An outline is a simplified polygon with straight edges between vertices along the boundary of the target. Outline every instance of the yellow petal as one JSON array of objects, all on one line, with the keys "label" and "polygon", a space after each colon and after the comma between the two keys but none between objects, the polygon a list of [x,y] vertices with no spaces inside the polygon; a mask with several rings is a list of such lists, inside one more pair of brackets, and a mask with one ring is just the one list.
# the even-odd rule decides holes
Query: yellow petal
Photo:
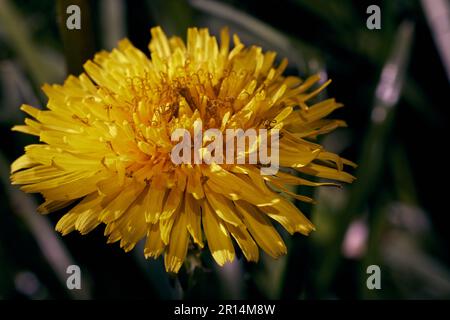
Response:
[{"label": "yellow petal", "polygon": [[234,226],[238,226],[242,225],[241,219],[237,216],[235,212],[235,208],[233,202],[221,195],[212,191],[208,186],[205,186],[206,195],[207,199],[215,213],[223,220]]},{"label": "yellow petal", "polygon": [[151,185],[148,189],[148,192],[145,199],[145,204],[143,208],[143,214],[145,217],[145,221],[152,224],[156,223],[160,216],[162,212],[165,197],[166,193],[167,193],[165,189],[160,189],[155,187],[153,181]]},{"label": "yellow petal", "polygon": [[157,53],[158,55],[162,57],[166,57],[170,56],[171,52],[168,40],[165,34],[160,27],[156,27],[151,29],[152,40],[151,41],[149,47],[150,51],[153,52]]},{"label": "yellow petal", "polygon": [[147,240],[146,240],[144,252],[145,258],[153,258],[155,259],[159,257],[164,250],[165,246],[161,238],[159,224],[152,224],[148,226],[147,236]]},{"label": "yellow petal", "polygon": [[311,231],[315,230],[313,224],[302,214],[298,208],[294,206],[291,202],[281,197],[279,199],[280,201],[272,206],[260,207],[259,209],[265,213],[270,217],[280,223],[288,232],[292,234],[296,232],[299,232],[307,236]]},{"label": "yellow petal", "polygon": [[308,166],[296,168],[295,169],[299,171],[304,173],[322,178],[324,178],[336,180],[350,183],[354,181],[355,177],[343,171],[313,163],[310,163]]},{"label": "yellow petal", "polygon": [[131,183],[113,200],[103,209],[99,216],[100,220],[105,223],[108,223],[119,218],[128,208],[136,199],[143,190],[144,190],[145,184],[137,183]]},{"label": "yellow petal", "polygon": [[265,215],[265,214],[259,211],[254,207],[244,201],[237,201],[236,206],[243,218],[252,236],[261,248],[272,257],[277,258],[282,255],[286,254],[287,250],[285,245],[282,239],[269,220]]},{"label": "yellow petal", "polygon": [[15,160],[11,165],[11,173],[13,173],[23,169],[26,169],[34,166],[38,164],[39,163],[31,159],[26,153]]},{"label": "yellow petal", "polygon": [[225,263],[233,261],[235,256],[234,248],[228,231],[225,225],[217,216],[213,211],[208,202],[204,200],[202,207],[202,217],[203,227],[207,241],[209,249],[213,257],[219,266],[223,266]]},{"label": "yellow petal", "polygon": [[160,218],[162,220],[169,219],[175,212],[180,206],[182,202],[182,192],[177,188],[171,188],[169,192],[167,199],[165,202]]},{"label": "yellow petal", "polygon": [[189,174],[187,184],[187,192],[193,195],[195,199],[201,199],[204,197],[204,193],[201,181],[201,173],[199,169],[198,171],[198,167],[195,167],[190,170],[189,169]]},{"label": "yellow petal", "polygon": [[121,240],[120,245],[123,249],[127,252],[134,248],[137,242],[141,240],[146,234],[148,228],[145,220],[145,216],[146,215],[142,214],[144,205],[144,199],[145,195],[144,191],[139,197],[127,210],[117,221],[118,226],[117,227],[120,231]]},{"label": "yellow petal", "polygon": [[247,260],[250,261],[257,262],[259,258],[259,253],[258,246],[245,228],[240,228],[230,224],[227,224],[227,227],[230,233],[236,241],[243,253]]},{"label": "yellow petal", "polygon": [[192,237],[193,241],[201,248],[204,248],[201,226],[201,210],[198,201],[194,200],[190,194],[185,194],[185,207],[184,209],[187,216],[187,228]]},{"label": "yellow petal", "polygon": [[173,228],[171,233],[170,242],[166,251],[164,259],[166,271],[169,272],[177,273],[182,265],[186,256],[188,247],[189,235],[187,228],[187,214],[181,211],[176,218]]},{"label": "yellow petal", "polygon": [[38,208],[38,212],[42,214],[46,214],[59,210],[68,206],[74,202],[76,200],[66,200],[68,201],[61,200],[63,201],[55,200],[46,200],[45,202],[41,204]]},{"label": "yellow petal", "polygon": [[169,244],[171,231],[174,223],[175,218],[179,213],[180,210],[183,206],[183,195],[178,188],[172,188],[167,199],[162,213],[159,222],[160,220],[161,239],[166,245]]}]

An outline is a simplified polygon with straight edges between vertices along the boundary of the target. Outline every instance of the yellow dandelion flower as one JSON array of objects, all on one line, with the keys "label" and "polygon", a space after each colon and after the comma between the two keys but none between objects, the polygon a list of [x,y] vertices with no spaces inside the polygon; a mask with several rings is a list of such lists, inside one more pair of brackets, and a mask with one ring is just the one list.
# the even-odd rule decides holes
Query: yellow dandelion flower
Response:
[{"label": "yellow dandelion flower", "polygon": [[[70,210],[57,222],[56,229],[64,235],[76,230],[85,235],[103,222],[108,243],[119,241],[125,252],[133,249],[137,242],[146,238],[144,256],[156,258],[164,253],[166,271],[178,272],[186,256],[190,244],[203,248],[206,244],[218,265],[235,260],[234,240],[248,261],[258,261],[259,247],[274,258],[286,253],[286,246],[270,220],[280,223],[290,234],[297,232],[307,235],[315,226],[289,201],[289,197],[309,202],[313,199],[290,192],[289,188],[296,185],[317,186],[331,183],[316,183],[297,176],[296,172],[350,183],[354,178],[343,170],[343,165],[354,165],[312,142],[316,137],[344,125],[343,121],[323,118],[342,105],[331,99],[308,105],[330,82],[313,89],[320,79],[315,75],[303,81],[297,77],[283,75],[287,60],[274,67],[276,53],[264,52],[258,46],[244,47],[237,35],[233,36],[234,47],[230,48],[230,38],[227,29],[222,30],[220,45],[207,29],[189,28],[186,43],[178,37],[168,38],[159,27],[151,29],[152,39],[149,45],[151,60],[125,38],[111,53],[102,51],[84,65],[85,72],[78,77],[69,76],[63,85],[44,85],[43,90],[48,98],[47,111],[22,104],[21,109],[32,117],[25,120],[25,125],[15,126],[14,130],[38,136],[41,143],[25,146],[25,153],[11,165],[11,180],[25,192],[42,194],[46,200],[38,209],[44,214],[71,206]],[[280,133],[278,144],[280,170],[270,175],[261,175],[260,171],[266,164],[259,162],[251,164],[243,162],[229,163],[174,163],[171,159],[171,152],[176,144],[171,137],[175,130],[181,128],[192,132],[198,119],[208,128],[214,128],[222,132],[229,128],[262,129]],[[203,138],[200,142],[203,152],[211,141]],[[245,145],[244,159],[251,154],[250,143]],[[243,154],[232,154],[234,160]]]}]

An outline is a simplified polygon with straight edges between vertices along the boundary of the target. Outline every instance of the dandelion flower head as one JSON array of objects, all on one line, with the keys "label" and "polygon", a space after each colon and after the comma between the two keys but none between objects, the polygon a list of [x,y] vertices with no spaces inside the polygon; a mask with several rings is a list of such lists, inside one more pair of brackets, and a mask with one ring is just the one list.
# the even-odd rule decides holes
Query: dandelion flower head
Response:
[{"label": "dandelion flower head", "polygon": [[[292,186],[318,186],[335,182],[312,182],[307,176],[350,182],[355,179],[342,168],[352,163],[325,149],[315,142],[316,137],[346,124],[340,120],[324,118],[341,105],[333,99],[311,102],[330,82],[320,83],[320,77],[315,75],[304,80],[294,76],[283,76],[288,61],[275,62],[276,52],[265,52],[258,46],[246,47],[235,34],[231,40],[227,29],[222,30],[219,41],[205,29],[189,28],[186,43],[179,37],[167,37],[160,27],[151,29],[150,58],[126,39],[119,42],[118,47],[110,52],[102,51],[84,65],[85,72],[77,77],[70,75],[62,85],[44,85],[43,90],[48,98],[47,109],[42,110],[25,104],[20,108],[31,117],[12,129],[39,137],[39,143],[26,146],[24,154],[11,165],[11,180],[25,192],[42,194],[45,200],[38,209],[44,214],[64,209],[65,213],[55,227],[64,235],[76,230],[84,235],[103,223],[108,243],[118,242],[125,251],[132,250],[139,241],[145,239],[144,254],[146,258],[156,258],[163,254],[167,272],[178,272],[190,248],[208,248],[217,264],[222,265],[235,259],[235,250],[238,246],[247,260],[257,262],[260,248],[274,258],[286,253],[286,247],[274,224],[279,224],[291,234],[297,232],[308,235],[315,227],[290,200],[313,202],[309,197],[292,192]],[[201,120],[205,128],[214,128],[223,132],[230,128],[279,130],[279,171],[272,175],[260,175],[262,163],[206,164],[174,164],[169,154],[175,145],[170,136],[179,127],[193,132],[195,120]]]}]

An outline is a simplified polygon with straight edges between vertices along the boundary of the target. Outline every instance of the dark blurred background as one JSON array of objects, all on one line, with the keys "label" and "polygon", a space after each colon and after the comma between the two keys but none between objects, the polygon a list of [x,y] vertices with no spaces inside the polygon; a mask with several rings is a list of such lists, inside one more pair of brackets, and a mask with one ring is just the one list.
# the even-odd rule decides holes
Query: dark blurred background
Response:
[{"label": "dark blurred background", "polygon": [[[446,0],[351,1],[347,0],[210,1],[206,0],[98,0],[48,1],[0,0],[0,299],[185,298],[354,299],[450,299],[448,208],[448,170],[446,166],[448,145],[450,58],[450,2]],[[298,190],[302,193],[313,194],[319,204],[313,206],[298,204],[318,227],[310,237],[283,235],[288,247],[288,255],[275,261],[262,253],[259,264],[247,263],[241,258],[223,268],[216,267],[208,251],[192,253],[178,277],[165,274],[162,260],[144,260],[142,246],[137,246],[131,253],[124,253],[118,244],[107,245],[101,227],[85,237],[75,232],[63,238],[52,229],[63,212],[42,216],[35,209],[42,199],[23,193],[9,184],[9,164],[22,153],[25,145],[38,142],[36,138],[11,132],[12,125],[23,123],[24,116],[18,108],[23,103],[44,107],[46,101],[39,87],[44,83],[61,83],[69,73],[78,74],[84,61],[101,49],[111,50],[120,38],[127,37],[146,54],[150,37],[149,28],[160,24],[169,35],[177,34],[184,38],[188,26],[208,27],[216,35],[222,26],[229,26],[247,45],[256,44],[267,50],[274,50],[291,61],[287,73],[304,77],[317,73],[334,81],[325,94],[345,104],[332,117],[346,120],[349,125],[319,139],[326,147],[357,163],[357,182],[341,189],[324,188]],[[66,8],[71,4],[80,5],[82,17],[82,30],[70,31],[65,28]],[[66,268],[73,264],[80,265],[82,274],[82,290],[68,290]],[[381,8],[381,29],[369,30],[366,25],[368,6],[374,4]],[[369,265],[378,265],[381,271],[381,289],[369,290],[366,284]]]}]

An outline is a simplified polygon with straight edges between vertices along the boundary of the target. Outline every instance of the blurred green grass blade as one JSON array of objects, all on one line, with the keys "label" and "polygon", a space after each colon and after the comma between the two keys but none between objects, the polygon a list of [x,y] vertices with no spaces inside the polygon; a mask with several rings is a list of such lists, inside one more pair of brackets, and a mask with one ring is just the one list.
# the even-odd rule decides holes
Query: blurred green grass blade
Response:
[{"label": "blurred green grass blade", "polygon": [[255,283],[267,299],[280,299],[282,294],[284,281],[285,271],[287,266],[288,260],[286,256],[283,256],[277,259],[274,259],[261,251],[260,255],[261,255],[258,268],[253,274],[253,278],[255,279]]},{"label": "blurred green grass blade", "polygon": [[359,265],[359,281],[358,285],[359,292],[359,296],[365,299],[375,299],[383,295],[379,290],[369,290],[366,285],[367,275],[367,266],[372,265],[376,265],[380,266],[381,262],[379,249],[383,239],[383,233],[385,229],[387,221],[387,216],[391,197],[388,190],[383,190],[376,198],[372,207],[370,226],[370,230],[369,237],[367,241],[367,250],[364,257]]},{"label": "blurred green grass blade", "polygon": [[371,117],[372,124],[364,141],[360,158],[357,162],[359,166],[356,174],[357,180],[352,186],[349,198],[340,219],[340,224],[336,226],[336,232],[330,249],[318,273],[318,290],[328,290],[340,263],[341,247],[348,225],[363,209],[365,203],[376,187],[384,160],[389,135],[395,115],[395,107],[401,95],[411,50],[414,25],[409,22],[403,22],[397,30],[390,57],[384,65],[376,91]]},{"label": "blurred green grass blade", "polygon": [[57,72],[53,71],[51,66],[45,63],[39,53],[37,46],[33,43],[32,38],[24,18],[14,5],[13,3],[8,0],[0,0],[0,25],[3,28],[9,44],[24,65],[26,69],[33,81],[36,92],[44,82],[53,80],[56,76]]},{"label": "blurred green grass blade", "polygon": [[380,249],[383,238],[383,233],[386,229],[389,207],[394,200],[405,204],[414,205],[418,205],[417,194],[414,185],[412,172],[403,145],[394,145],[390,149],[388,162],[385,164],[390,167],[393,177],[394,183],[392,187],[395,190],[388,189],[384,189],[376,198],[373,202],[373,208],[371,225],[366,254],[360,265],[359,272],[360,281],[359,294],[362,298],[369,299],[379,298],[382,294],[377,290],[369,290],[367,289],[365,280],[367,276],[366,269],[368,265],[379,265],[382,260]]},{"label": "blurred green grass blade", "polygon": [[85,275],[82,279],[82,288],[79,290],[69,290],[66,285],[66,281],[68,276],[66,272],[68,266],[76,264],[69,252],[52,227],[46,217],[37,213],[37,205],[31,196],[29,196],[10,184],[8,172],[10,172],[8,162],[4,156],[0,152],[0,181],[5,189],[13,210],[17,215],[25,224],[41,250],[42,254],[45,258],[63,287],[67,290],[68,294],[74,299],[88,299],[91,297],[90,286],[87,280],[89,277]]},{"label": "blurred green grass blade", "polygon": [[[57,12],[59,29],[63,44],[68,73],[74,75],[78,75],[83,72],[83,65],[87,60],[92,58],[95,52],[95,37],[92,19],[92,12],[91,7],[94,3],[92,1],[84,0],[57,0]],[[66,11],[68,6],[75,5],[80,6],[81,16],[81,30],[69,30],[66,25],[66,21],[69,16]]]},{"label": "blurred green grass blade", "polygon": [[408,204],[413,205],[418,205],[418,198],[417,191],[415,187],[414,178],[410,163],[405,150],[402,145],[396,145],[391,153],[390,160],[389,164],[392,169],[394,181],[395,190],[399,200]]}]

